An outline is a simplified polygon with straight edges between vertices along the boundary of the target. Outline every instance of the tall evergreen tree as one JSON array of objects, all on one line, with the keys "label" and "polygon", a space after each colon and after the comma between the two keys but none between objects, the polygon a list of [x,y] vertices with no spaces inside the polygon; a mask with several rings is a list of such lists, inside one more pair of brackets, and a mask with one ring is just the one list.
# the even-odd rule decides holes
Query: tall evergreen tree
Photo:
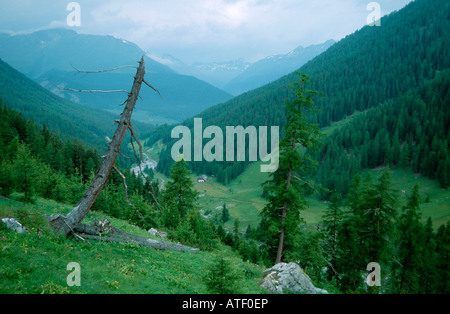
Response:
[{"label": "tall evergreen tree", "polygon": [[228,209],[226,205],[226,203],[224,203],[222,209],[221,221],[222,223],[226,223],[230,219],[230,215]]},{"label": "tall evergreen tree", "polygon": [[28,202],[32,202],[35,194],[37,173],[36,164],[35,159],[33,158],[29,149],[25,144],[21,144],[18,148],[17,155],[13,165],[13,175],[16,191],[24,193],[24,201]]},{"label": "tall evergreen tree", "polygon": [[412,194],[409,198],[401,216],[399,218],[397,223],[398,237],[397,241],[398,245],[397,259],[392,266],[394,275],[392,279],[395,284],[393,291],[397,293],[419,293],[420,289],[421,270],[425,262],[423,253],[425,242],[425,234],[423,226],[421,222],[419,186],[416,184],[413,188]]},{"label": "tall evergreen tree", "polygon": [[390,257],[392,254],[392,247],[391,243],[394,220],[396,214],[397,196],[392,187],[391,178],[391,171],[387,168],[380,176],[377,183],[370,189],[368,190],[368,194],[361,212],[362,232],[363,237],[366,242],[366,249],[368,262],[376,262],[380,264],[390,261]]},{"label": "tall evergreen tree", "polygon": [[450,294],[450,267],[449,263],[450,257],[450,221],[448,221],[446,225],[441,225],[436,235],[436,257],[437,257],[435,266],[436,268],[435,289],[435,293],[444,294]]},{"label": "tall evergreen tree", "polygon": [[189,178],[190,170],[187,169],[187,165],[183,158],[181,160],[173,164],[170,174],[170,180],[166,185],[166,189],[163,194],[164,205],[166,206],[165,224],[169,227],[176,228],[181,219],[185,218],[187,213],[195,207],[195,202],[197,198],[198,194],[194,189],[193,184],[194,184],[191,178]]},{"label": "tall evergreen tree", "polygon": [[335,192],[332,195],[330,199],[330,204],[323,218],[324,226],[327,234],[326,241],[326,251],[328,256],[328,260],[329,264],[332,268],[330,272],[329,271],[330,276],[328,277],[332,277],[331,273],[335,272],[336,259],[338,242],[338,232],[343,219],[342,202],[340,194]]},{"label": "tall evergreen tree", "polygon": [[318,142],[319,131],[318,126],[309,122],[307,115],[312,112],[314,103],[312,97],[318,93],[307,88],[309,84],[309,77],[303,73],[298,81],[294,84],[295,98],[287,101],[285,106],[287,123],[285,127],[285,136],[281,141],[279,147],[279,166],[278,170],[271,174],[271,178],[262,186],[269,192],[267,198],[269,202],[262,211],[262,216],[273,226],[279,231],[278,238],[278,242],[275,263],[279,263],[282,259],[284,249],[288,249],[293,246],[298,230],[300,211],[303,208],[304,198],[301,193],[301,189],[305,186],[305,181],[301,178],[299,173],[304,173],[311,169],[315,164],[310,156],[300,153],[299,148],[308,149],[313,149]]}]

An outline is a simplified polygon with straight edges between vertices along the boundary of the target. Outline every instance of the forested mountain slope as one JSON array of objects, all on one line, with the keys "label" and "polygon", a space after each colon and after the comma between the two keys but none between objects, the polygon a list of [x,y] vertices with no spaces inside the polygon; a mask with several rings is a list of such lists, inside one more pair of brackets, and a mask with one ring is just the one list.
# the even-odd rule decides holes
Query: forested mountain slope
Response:
[{"label": "forested mountain slope", "polygon": [[[80,34],[70,29],[51,29],[28,34],[10,36],[6,34],[0,35],[0,58],[48,89],[67,99],[91,107],[117,112],[117,106],[124,101],[123,94],[119,93],[108,94],[80,93],[59,90],[53,85],[78,89],[112,90],[119,89],[129,90],[136,69],[128,68],[123,68],[113,72],[86,75],[82,73],[77,73],[74,68],[87,71],[96,71],[115,68],[121,66],[135,66],[145,52],[135,44],[128,41],[110,36],[103,36]],[[162,99],[150,89],[143,89],[141,94],[144,105],[138,108],[135,115],[136,119],[152,124],[169,119],[177,121],[181,121],[218,103],[230,99],[231,95],[209,84],[191,76],[181,75],[175,72],[166,66],[146,56],[146,65],[147,81],[159,89],[165,98]]]},{"label": "forested mountain slope", "polygon": [[0,61],[0,97],[7,106],[21,112],[26,118],[31,118],[38,124],[44,124],[52,131],[56,133],[65,139],[77,139],[91,146],[100,146],[105,144],[105,136],[112,136],[114,129],[113,121],[118,117],[105,111],[94,109],[77,104],[61,98],[43,88],[1,60]]},{"label": "forested mountain slope", "polygon": [[[315,89],[323,94],[314,100],[321,112],[315,120],[322,126],[326,126],[358,111],[362,111],[379,105],[387,100],[400,96],[428,79],[433,79],[437,73],[450,67],[450,23],[450,2],[443,0],[418,0],[411,3],[401,10],[382,18],[380,27],[367,26],[348,36],[302,67],[300,71],[310,75]],[[203,126],[216,125],[222,127],[229,125],[257,126],[262,125],[284,125],[284,102],[293,96],[290,87],[296,78],[296,74],[292,73],[270,84],[237,97],[223,104],[210,108],[198,116],[203,118]],[[225,163],[211,165],[197,162],[192,164],[192,168],[198,172],[209,172],[217,175],[219,168],[226,172],[225,176],[231,178],[240,173],[246,165],[238,166]],[[170,150],[162,153],[159,170],[167,173],[170,162]],[[168,140],[170,136],[168,127],[159,129],[150,139],[150,143],[161,138]],[[188,120],[183,124],[192,127],[194,120]]]},{"label": "forested mountain slope", "polygon": [[317,180],[330,190],[346,194],[349,188],[352,177],[365,168],[375,168],[381,166],[398,166],[404,168],[410,168],[415,172],[437,180],[442,188],[450,187],[450,152],[449,148],[450,110],[450,71],[448,70],[437,76],[434,80],[426,81],[418,87],[412,89],[403,95],[385,102],[381,105],[363,112],[341,127],[337,129],[328,136],[318,156],[320,162],[317,174]]}]

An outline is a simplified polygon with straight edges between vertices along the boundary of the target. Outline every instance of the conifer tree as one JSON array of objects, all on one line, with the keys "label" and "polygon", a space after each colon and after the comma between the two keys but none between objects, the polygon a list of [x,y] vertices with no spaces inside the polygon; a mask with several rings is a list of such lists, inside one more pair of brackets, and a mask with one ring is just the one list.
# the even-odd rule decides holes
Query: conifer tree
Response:
[{"label": "conifer tree", "polygon": [[436,255],[437,259],[435,265],[436,269],[435,288],[435,293],[444,294],[450,294],[450,268],[449,264],[450,254],[450,221],[448,221],[446,225],[441,225],[436,235]]},{"label": "conifer tree", "polygon": [[[391,264],[393,253],[394,224],[397,210],[397,196],[392,187],[391,176],[391,171],[386,168],[381,174],[376,183],[370,184],[370,180],[366,183],[364,199],[359,210],[358,222],[360,242],[361,268],[359,269],[364,270],[369,263],[374,262],[378,263],[384,270]],[[369,288],[369,292],[378,293],[380,288],[376,286]]]},{"label": "conifer tree", "polygon": [[[315,163],[310,156],[300,153],[299,148],[308,149],[314,149],[318,141],[319,131],[318,126],[309,122],[307,115],[312,112],[314,104],[312,98],[317,92],[307,89],[309,82],[309,77],[303,73],[298,81],[294,84],[295,98],[287,101],[285,106],[287,123],[284,128],[285,134],[279,145],[279,166],[278,170],[271,174],[271,178],[263,186],[268,192],[267,200],[269,201],[262,212],[263,219],[267,219],[271,226],[272,230],[278,230],[278,242],[276,254],[275,263],[281,262],[284,249],[293,247],[298,227],[300,216],[300,211],[304,206],[304,198],[301,194],[301,189],[308,183],[300,177],[302,174],[315,167]],[[270,243],[269,248],[275,247],[273,243]]]},{"label": "conifer tree", "polygon": [[420,289],[420,281],[421,275],[420,270],[423,269],[424,259],[423,253],[425,241],[425,235],[423,226],[421,222],[419,186],[416,184],[413,188],[412,194],[409,198],[401,216],[400,216],[397,224],[398,236],[398,245],[397,260],[393,265],[394,274],[393,279],[396,285],[394,289],[395,293],[419,293]]},{"label": "conifer tree", "polygon": [[240,277],[234,269],[232,262],[222,256],[216,256],[213,262],[209,267],[203,278],[204,281],[210,293],[225,294],[231,294],[236,293],[239,289],[237,284],[240,279]]},{"label": "conifer tree", "polygon": [[[334,267],[336,263],[336,258],[338,242],[338,232],[343,219],[342,202],[340,194],[335,192],[332,195],[330,199],[330,204],[323,218],[324,226],[327,234],[326,241],[326,250],[328,254],[329,265],[333,268],[332,270],[334,273]],[[333,274],[330,271],[329,274]]]},{"label": "conifer tree", "polygon": [[35,194],[35,190],[36,186],[35,183],[37,175],[35,165],[36,163],[34,158],[33,158],[29,149],[25,144],[21,144],[18,148],[16,158],[13,165],[13,177],[15,185],[15,189],[19,192],[24,192],[24,202],[33,202],[33,198]]},{"label": "conifer tree", "polygon": [[227,207],[225,203],[224,202],[222,209],[222,211],[221,222],[225,223],[230,220],[230,215]]},{"label": "conifer tree", "polygon": [[173,164],[170,174],[170,180],[166,185],[166,189],[163,194],[163,200],[166,207],[165,224],[169,227],[176,228],[181,219],[185,218],[188,212],[194,208],[198,193],[194,189],[192,180],[189,176],[190,172],[187,168],[187,164],[184,159],[179,160]]},{"label": "conifer tree", "polygon": [[420,275],[420,288],[419,293],[426,294],[435,293],[435,282],[437,281],[436,260],[436,243],[435,234],[433,229],[431,217],[429,217],[426,222],[424,226],[424,238],[423,257],[424,263],[419,271]]}]

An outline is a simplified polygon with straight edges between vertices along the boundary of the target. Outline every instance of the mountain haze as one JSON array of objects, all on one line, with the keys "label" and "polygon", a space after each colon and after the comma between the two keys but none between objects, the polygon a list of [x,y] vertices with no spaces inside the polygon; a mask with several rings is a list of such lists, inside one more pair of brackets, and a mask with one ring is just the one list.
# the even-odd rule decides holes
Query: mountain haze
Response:
[{"label": "mountain haze", "polygon": [[260,87],[294,71],[298,69],[308,61],[325,51],[336,42],[329,40],[321,44],[305,47],[299,46],[294,50],[286,54],[280,54],[267,57],[253,63],[245,61],[241,59],[219,62],[196,62],[190,65],[168,54],[160,56],[152,56],[156,60],[166,65],[175,71],[179,73],[196,77],[222,89],[235,96],[247,91]]},{"label": "mountain haze", "polygon": [[[322,127],[343,119],[358,111],[363,111],[377,106],[388,100],[402,95],[422,82],[434,78],[438,72],[450,68],[450,33],[445,30],[450,29],[450,21],[447,13],[450,9],[448,1],[441,0],[435,1],[422,0],[410,3],[403,9],[382,18],[380,27],[367,26],[346,37],[300,68],[300,71],[310,75],[314,90],[320,91],[323,95],[315,99],[316,106],[322,111],[314,120]],[[284,101],[293,97],[291,85],[298,77],[294,72],[274,82],[236,97],[226,103],[210,108],[197,116],[203,118],[203,126],[216,125],[223,128],[228,125],[258,126],[269,125],[277,125],[283,127],[285,123],[284,110]],[[199,173],[208,172],[217,174],[219,170],[237,166],[225,163],[217,163],[213,166],[196,162],[191,165]],[[164,165],[170,165],[169,151],[162,151],[160,169],[166,171]],[[161,129],[153,134],[150,142],[160,137],[167,140],[167,130]],[[236,168],[235,171],[229,170],[229,174],[233,179],[240,172]],[[193,120],[188,120],[184,124],[192,128]]]},{"label": "mountain haze", "polygon": [[[74,68],[87,71],[94,71],[110,69],[120,66],[136,66],[142,55],[147,54],[136,45],[128,41],[110,36],[100,36],[79,34],[72,30],[64,29],[51,29],[30,34],[10,36],[6,34],[0,35],[0,56],[3,60],[42,85],[63,97],[87,106],[115,112],[119,112],[118,106],[126,99],[126,95],[120,94],[97,95],[90,93],[80,93],[58,90],[55,86],[77,89],[113,90],[117,89],[130,90],[135,69],[123,69],[113,72],[86,75],[77,72]],[[147,57],[146,62],[147,80],[163,93],[164,100],[150,89],[143,89],[142,97],[144,104],[136,113],[135,119],[153,124],[170,121],[181,121],[213,105],[228,100],[231,96],[225,92],[193,77],[184,75],[179,75],[168,67]]]},{"label": "mountain haze", "polygon": [[32,119],[40,125],[44,124],[52,131],[59,135],[64,139],[73,139],[77,138],[90,146],[105,147],[105,136],[112,136],[115,128],[112,122],[119,117],[111,113],[104,111],[83,106],[61,98],[45,89],[16,70],[0,59],[0,97],[3,103],[9,107],[21,112],[26,117]]},{"label": "mountain haze", "polygon": [[260,87],[278,79],[298,69],[306,63],[325,51],[335,43],[333,40],[329,40],[321,44],[304,47],[300,46],[288,54],[281,54],[267,57],[252,64],[240,74],[229,82],[224,88],[227,91],[234,95],[238,95],[244,92]]}]

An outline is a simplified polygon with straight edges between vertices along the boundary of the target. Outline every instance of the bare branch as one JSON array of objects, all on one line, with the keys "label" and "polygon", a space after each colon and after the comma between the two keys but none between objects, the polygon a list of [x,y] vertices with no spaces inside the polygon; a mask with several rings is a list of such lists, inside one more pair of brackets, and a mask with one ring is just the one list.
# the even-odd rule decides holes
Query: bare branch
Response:
[{"label": "bare branch", "polygon": [[[131,139],[131,143],[133,147],[133,151],[134,150],[134,146],[132,141],[133,137],[134,139],[138,145],[139,146],[139,150],[141,162],[145,161],[144,160],[142,149],[142,146],[140,142],[136,136],[134,130],[133,131],[132,127],[130,123],[129,129],[132,137]],[[140,167],[140,163],[135,153],[136,158],[139,164],[139,168]]]},{"label": "bare branch", "polygon": [[113,168],[119,175],[122,178],[124,187],[126,200],[129,206],[133,207],[135,209],[137,208],[129,201],[128,190],[127,184],[126,182],[126,178],[116,166],[113,166]]},{"label": "bare branch", "polygon": [[80,70],[76,68],[71,64],[71,65],[77,72],[82,73],[89,74],[100,73],[109,72],[124,68],[138,68],[135,66],[121,66],[110,69],[95,71],[86,71]]},{"label": "bare branch", "polygon": [[153,186],[154,185],[150,184],[150,189],[152,190],[149,190],[149,192],[151,195],[156,204],[161,211],[162,207],[158,201],[155,195],[154,194]]},{"label": "bare branch", "polygon": [[129,94],[129,92],[125,90],[112,90],[108,91],[100,90],[81,90],[69,88],[62,87],[58,86],[52,82],[50,80],[49,83],[60,90],[70,91],[84,93],[117,93],[121,92]]},{"label": "bare branch", "polygon": [[148,86],[158,93],[159,96],[163,99],[164,99],[160,92],[153,86],[146,81],[145,80],[144,78],[143,82]]},{"label": "bare branch", "polygon": [[129,92],[125,90],[111,90],[107,91],[101,90],[79,90],[70,88],[66,88],[56,87],[62,90],[77,92],[84,93],[117,93],[121,92],[126,93],[128,94]]},{"label": "bare branch", "polygon": [[[129,128],[131,135],[131,136],[130,140],[135,157],[138,163],[140,173],[144,175],[145,176],[141,167],[141,163],[136,153],[135,147],[133,141],[133,137],[137,143],[139,147],[139,151],[141,160],[142,162],[144,159],[142,150],[142,146],[140,142],[136,136],[131,126],[131,124]],[[153,187],[151,184],[151,191],[148,192],[151,194],[151,195],[157,206],[161,209],[162,207],[159,203],[157,199],[154,194]]]},{"label": "bare branch", "polygon": [[315,191],[316,192],[320,194],[320,192],[314,185],[309,182],[306,181],[295,175],[292,175],[293,178],[305,184]]}]

